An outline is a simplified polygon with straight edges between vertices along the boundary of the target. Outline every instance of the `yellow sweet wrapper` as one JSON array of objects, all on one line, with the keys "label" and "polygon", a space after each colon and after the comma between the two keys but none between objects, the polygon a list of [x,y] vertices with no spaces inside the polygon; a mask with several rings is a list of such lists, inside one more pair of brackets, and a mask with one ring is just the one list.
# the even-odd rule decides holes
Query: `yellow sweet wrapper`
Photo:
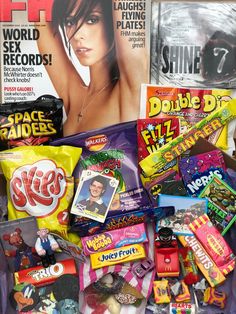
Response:
[{"label": "yellow sweet wrapper", "polygon": [[168,143],[163,146],[157,151],[151,154],[141,161],[139,164],[146,176],[150,176],[159,171],[169,162],[170,162],[191,148],[197,141],[199,137],[206,138],[212,135],[216,131],[220,129],[232,120],[236,118],[236,99],[231,99],[229,103],[223,106],[219,109],[215,111],[197,123],[193,126],[185,133],[180,135]]},{"label": "yellow sweet wrapper", "polygon": [[51,231],[61,235],[63,238],[68,239],[67,235],[69,216],[69,210],[74,194],[74,181],[72,175],[74,169],[81,155],[82,149],[69,146],[61,146],[57,147],[49,146],[23,146],[0,152],[0,164],[4,175],[7,181],[8,205],[8,219],[11,220],[32,216],[37,217],[38,228],[47,228]]},{"label": "yellow sweet wrapper", "polygon": [[145,249],[143,244],[141,243],[137,243],[139,244],[133,244],[122,247],[104,251],[95,253],[90,255],[90,257],[91,265],[92,269],[96,269],[101,268],[107,266],[111,266],[117,264],[129,262],[144,258],[146,257]]}]

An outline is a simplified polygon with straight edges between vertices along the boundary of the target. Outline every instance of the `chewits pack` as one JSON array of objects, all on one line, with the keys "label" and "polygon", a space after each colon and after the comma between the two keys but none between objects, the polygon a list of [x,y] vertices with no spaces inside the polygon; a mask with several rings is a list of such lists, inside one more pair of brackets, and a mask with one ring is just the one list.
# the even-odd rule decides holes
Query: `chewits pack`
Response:
[{"label": "chewits pack", "polygon": [[137,165],[138,165],[137,156],[137,143],[136,122],[133,121],[115,125],[100,129],[93,130],[66,137],[56,140],[51,143],[53,145],[69,145],[83,148],[80,160],[74,171],[74,175],[75,179],[79,180],[81,174],[84,169],[95,171],[115,178],[119,180],[119,184],[108,214],[108,216],[111,216],[118,212],[146,208],[150,203],[148,196],[143,188],[139,177]]},{"label": "chewits pack", "polygon": [[32,216],[36,217],[39,228],[46,228],[66,238],[69,218],[69,210],[73,196],[74,190],[74,181],[72,175],[74,169],[81,155],[81,148],[66,146],[55,147],[49,146],[23,146],[0,152],[0,165],[7,182],[8,206],[8,219],[10,220]]},{"label": "chewits pack", "polygon": [[228,177],[226,171],[226,166],[224,160],[223,153],[218,149],[217,149],[204,153],[199,154],[185,158],[182,158],[179,162],[179,169],[182,176],[183,182],[187,191],[190,196],[198,196],[210,180],[212,179],[213,175],[217,176],[221,179],[226,180]]}]

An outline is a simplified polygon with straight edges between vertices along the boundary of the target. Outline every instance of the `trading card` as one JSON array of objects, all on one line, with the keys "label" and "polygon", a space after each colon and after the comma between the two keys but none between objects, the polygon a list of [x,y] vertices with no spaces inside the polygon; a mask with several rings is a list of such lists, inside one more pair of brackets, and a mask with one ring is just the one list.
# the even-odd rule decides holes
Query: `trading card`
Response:
[{"label": "trading card", "polygon": [[77,189],[71,209],[71,213],[77,215],[89,218],[103,223],[105,220],[111,204],[115,193],[119,183],[119,181],[112,177],[106,176],[96,172],[88,170],[84,170],[82,173],[80,182],[79,183]]},{"label": "trading card", "polygon": [[171,228],[176,235],[193,235],[192,231],[187,227],[190,223],[203,214],[207,212],[207,200],[198,198],[183,196],[179,196],[160,194],[158,200],[158,206],[169,206],[174,205],[175,209],[175,215],[167,217],[158,221],[156,227],[156,231],[162,227],[167,227]]}]

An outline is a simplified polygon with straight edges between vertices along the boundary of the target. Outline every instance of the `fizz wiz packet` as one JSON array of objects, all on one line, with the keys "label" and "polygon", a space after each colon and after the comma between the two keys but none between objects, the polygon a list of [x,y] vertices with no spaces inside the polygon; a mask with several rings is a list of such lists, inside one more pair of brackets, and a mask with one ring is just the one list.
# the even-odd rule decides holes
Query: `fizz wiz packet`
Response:
[{"label": "fizz wiz packet", "polygon": [[0,163],[4,175],[7,181],[8,207],[8,216],[9,220],[32,216],[36,217],[39,228],[48,228],[49,230],[59,234],[63,237],[67,238],[67,227],[69,219],[69,210],[74,192],[74,182],[72,173],[80,157],[81,152],[81,148],[76,148],[68,146],[55,147],[49,146],[24,146],[6,150],[0,153]]},{"label": "fizz wiz packet", "polygon": [[[150,119],[137,119],[137,128],[138,150],[138,161],[142,160],[150,154],[156,151],[165,144],[169,142],[175,138],[179,135],[179,119],[170,117],[170,118],[162,118]],[[168,178],[172,175],[176,174],[177,170],[177,163],[175,159],[173,162],[168,163],[163,171],[156,173],[151,177],[145,177],[139,166],[140,177],[143,185],[148,192],[153,203],[156,204],[156,198],[158,194],[162,188],[162,184],[164,179]]]},{"label": "fizz wiz packet", "polygon": [[150,176],[165,166],[165,164],[173,160],[185,152],[193,146],[197,141],[199,137],[207,138],[220,128],[227,124],[236,117],[236,99],[232,99],[228,104],[223,106],[219,109],[215,111],[205,118],[197,123],[184,133],[180,135],[171,142],[166,144],[162,147],[156,152],[150,155],[143,160],[139,163],[145,174],[145,175]]}]

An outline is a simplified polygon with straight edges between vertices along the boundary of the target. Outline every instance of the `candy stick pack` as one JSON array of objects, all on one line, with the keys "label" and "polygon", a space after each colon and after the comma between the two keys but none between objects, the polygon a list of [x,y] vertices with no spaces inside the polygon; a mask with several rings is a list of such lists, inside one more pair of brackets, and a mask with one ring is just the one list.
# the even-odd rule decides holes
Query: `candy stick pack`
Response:
[{"label": "candy stick pack", "polygon": [[236,117],[236,99],[232,99],[228,104],[223,106],[219,109],[215,111],[208,116],[197,123],[192,127],[185,133],[180,135],[169,143],[166,144],[162,147],[156,152],[151,154],[140,162],[139,164],[143,170],[146,176],[150,176],[159,171],[169,162],[170,162],[184,153],[195,145],[199,137],[207,138],[220,128],[227,124]]}]

